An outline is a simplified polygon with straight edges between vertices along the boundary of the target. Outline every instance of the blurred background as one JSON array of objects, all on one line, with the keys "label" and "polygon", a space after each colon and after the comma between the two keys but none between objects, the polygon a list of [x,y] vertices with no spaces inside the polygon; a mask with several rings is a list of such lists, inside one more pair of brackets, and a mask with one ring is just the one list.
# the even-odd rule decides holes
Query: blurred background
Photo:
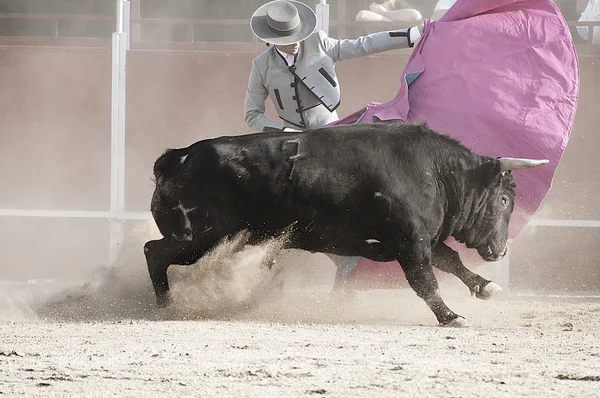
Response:
[{"label": "blurred background", "polygon": [[[111,223],[106,217],[85,218],[86,211],[108,211],[110,200],[111,110],[111,36],[115,30],[116,0],[0,0],[0,280],[78,278],[108,264]],[[243,100],[252,59],[266,48],[250,33],[249,18],[263,0],[131,0],[131,49],[127,53],[127,100],[125,163],[125,211],[147,213],[154,184],[151,180],[153,162],[166,148],[186,146],[202,138],[248,133],[243,120]],[[599,35],[588,41],[587,27],[575,27],[590,3],[586,0],[559,0],[555,2],[569,23],[579,58],[581,73],[580,97],[574,128],[552,188],[533,222],[512,244],[510,258],[510,291],[543,294],[600,294],[600,163],[600,54]],[[384,102],[393,98],[399,86],[399,76],[410,55],[410,50],[399,50],[340,63],[336,69],[343,86],[343,100],[338,112],[342,118],[372,101]],[[329,0],[331,37],[353,38],[371,31],[387,29],[394,24],[379,25],[356,21],[356,14],[369,8],[370,0]],[[428,18],[436,7],[436,0],[403,1]],[[33,210],[82,212],[77,216],[14,215]],[[126,234],[143,221],[121,221]],[[318,0],[304,2],[314,8]],[[141,254],[143,242],[137,242]]]}]

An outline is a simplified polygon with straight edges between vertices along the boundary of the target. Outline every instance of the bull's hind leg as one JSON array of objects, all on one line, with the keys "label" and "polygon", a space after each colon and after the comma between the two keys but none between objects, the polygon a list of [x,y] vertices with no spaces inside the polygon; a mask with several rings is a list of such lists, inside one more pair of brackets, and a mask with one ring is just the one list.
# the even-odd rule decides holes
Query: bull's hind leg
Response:
[{"label": "bull's hind leg", "polygon": [[450,273],[458,277],[470,290],[473,295],[480,299],[488,299],[498,294],[503,290],[495,283],[490,281],[471,271],[463,265],[458,254],[444,243],[440,243],[433,248],[433,265],[442,271]]},{"label": "bull's hind leg", "polygon": [[202,253],[190,245],[177,242],[163,238],[164,239],[149,241],[144,246],[144,251],[150,276],[156,296],[156,302],[159,307],[164,307],[168,305],[169,301],[169,285],[167,277],[167,269],[171,264],[188,265],[195,263],[200,257]]},{"label": "bull's hind leg", "polygon": [[413,243],[401,248],[399,251],[398,260],[410,285],[419,297],[423,299],[435,315],[440,325],[444,326],[461,327],[465,327],[469,326],[468,322],[448,308],[440,295],[438,283],[433,272],[431,261],[431,248],[426,239],[413,239]]}]

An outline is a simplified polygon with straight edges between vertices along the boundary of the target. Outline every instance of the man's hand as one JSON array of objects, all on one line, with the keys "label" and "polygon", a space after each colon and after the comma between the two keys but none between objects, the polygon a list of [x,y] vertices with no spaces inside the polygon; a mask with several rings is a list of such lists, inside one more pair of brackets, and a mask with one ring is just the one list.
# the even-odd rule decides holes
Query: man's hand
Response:
[{"label": "man's hand", "polygon": [[387,8],[382,5],[375,3],[371,3],[369,6],[370,11],[383,15],[388,11],[388,8]]}]

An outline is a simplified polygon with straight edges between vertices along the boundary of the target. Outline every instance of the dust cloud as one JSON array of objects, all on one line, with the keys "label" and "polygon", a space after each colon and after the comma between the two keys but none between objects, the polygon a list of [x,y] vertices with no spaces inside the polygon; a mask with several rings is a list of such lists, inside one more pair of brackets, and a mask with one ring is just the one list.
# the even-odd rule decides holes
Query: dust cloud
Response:
[{"label": "dust cloud", "polygon": [[256,302],[259,294],[267,292],[278,273],[274,257],[282,246],[282,239],[275,239],[260,246],[246,246],[247,236],[242,233],[222,243],[195,264],[187,267],[171,266],[168,273],[171,285],[172,304],[164,310],[155,307],[155,297],[148,274],[142,248],[147,239],[161,238],[153,221],[149,221],[130,232],[113,266],[100,269],[87,280],[82,283],[67,285],[54,281],[48,281],[42,285],[30,284],[21,286],[20,293],[12,292],[5,308],[9,307],[12,318],[32,318],[67,321],[100,321],[126,319],[168,319],[177,318],[194,319],[230,316],[241,311]]},{"label": "dust cloud", "polygon": [[268,296],[277,284],[278,276],[283,269],[282,263],[274,260],[283,246],[285,238],[273,239],[259,246],[247,246],[248,234],[240,233],[233,238],[222,243],[190,267],[170,267],[168,275],[171,282],[171,292],[172,304],[170,310],[176,317],[191,318],[220,318],[242,313],[255,306],[260,304],[261,300]]},{"label": "dust cloud", "polygon": [[[0,292],[0,321],[98,322],[132,320],[189,320],[218,319],[273,322],[344,323],[406,323],[435,322],[432,313],[411,289],[367,291],[351,290],[333,293],[332,289],[335,267],[325,255],[295,250],[282,250],[285,236],[257,246],[247,245],[247,235],[243,233],[223,242],[192,266],[170,266],[168,273],[171,289],[171,304],[165,309],[157,308],[142,249],[147,240],[161,237],[154,223],[150,221],[133,230],[128,235],[115,264],[99,270],[83,281],[78,282],[55,280],[31,281],[3,286]],[[469,297],[463,285],[459,290],[462,297]]]}]

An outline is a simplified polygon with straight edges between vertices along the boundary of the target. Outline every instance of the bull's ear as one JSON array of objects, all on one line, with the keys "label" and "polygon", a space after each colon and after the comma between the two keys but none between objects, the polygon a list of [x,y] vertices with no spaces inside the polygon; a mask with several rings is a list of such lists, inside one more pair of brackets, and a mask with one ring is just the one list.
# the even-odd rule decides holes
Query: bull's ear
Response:
[{"label": "bull's ear", "polygon": [[481,170],[481,177],[483,182],[487,185],[495,185],[499,180],[503,172],[500,162],[496,160],[492,160],[482,164],[480,168]]}]

